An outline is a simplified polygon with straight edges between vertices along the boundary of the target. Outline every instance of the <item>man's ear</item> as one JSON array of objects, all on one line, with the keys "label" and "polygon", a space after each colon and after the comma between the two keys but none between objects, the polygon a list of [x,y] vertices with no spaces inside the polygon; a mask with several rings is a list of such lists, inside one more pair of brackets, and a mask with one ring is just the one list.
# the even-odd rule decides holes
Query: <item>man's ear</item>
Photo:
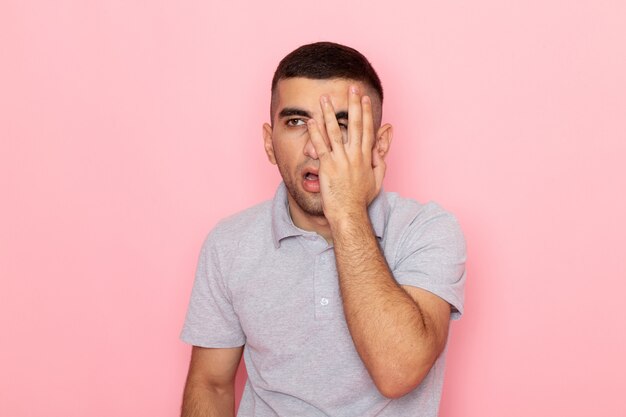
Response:
[{"label": "man's ear", "polygon": [[272,128],[267,122],[263,126],[263,132],[264,148],[269,161],[274,165],[276,165],[276,160],[273,147],[272,134]]},{"label": "man's ear", "polygon": [[393,135],[393,127],[389,124],[385,124],[378,129],[376,137],[376,142],[374,146],[373,152],[377,152],[379,156],[383,159],[385,158],[389,150],[392,141]]}]

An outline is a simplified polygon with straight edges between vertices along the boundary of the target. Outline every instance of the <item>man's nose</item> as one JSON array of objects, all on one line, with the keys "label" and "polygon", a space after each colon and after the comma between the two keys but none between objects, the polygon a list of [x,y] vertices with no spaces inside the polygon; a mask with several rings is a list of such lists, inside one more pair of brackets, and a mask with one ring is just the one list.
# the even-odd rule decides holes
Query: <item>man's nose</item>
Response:
[{"label": "man's nose", "polygon": [[307,131],[306,136],[307,134],[307,140],[305,144],[303,152],[304,152],[304,154],[312,159],[318,159],[318,156],[310,137],[310,135]]}]

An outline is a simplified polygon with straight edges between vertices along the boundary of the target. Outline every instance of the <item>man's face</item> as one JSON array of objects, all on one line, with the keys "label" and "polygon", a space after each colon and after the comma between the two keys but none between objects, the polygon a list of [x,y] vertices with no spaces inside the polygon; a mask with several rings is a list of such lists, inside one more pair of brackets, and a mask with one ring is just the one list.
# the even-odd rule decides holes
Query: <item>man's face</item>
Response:
[{"label": "man's face", "polygon": [[345,134],[347,133],[348,113],[348,90],[350,85],[357,85],[360,91],[372,98],[376,128],[378,129],[381,112],[381,105],[377,95],[373,90],[361,82],[344,79],[317,80],[305,78],[288,78],[278,82],[275,93],[274,102],[273,127],[265,123],[264,128],[265,149],[271,162],[277,165],[289,193],[290,210],[299,210],[304,216],[324,216],[318,178],[319,162],[317,154],[310,140],[306,122],[310,118],[314,118],[320,127],[325,126],[320,103],[320,96],[328,95],[336,112],[338,122]]}]

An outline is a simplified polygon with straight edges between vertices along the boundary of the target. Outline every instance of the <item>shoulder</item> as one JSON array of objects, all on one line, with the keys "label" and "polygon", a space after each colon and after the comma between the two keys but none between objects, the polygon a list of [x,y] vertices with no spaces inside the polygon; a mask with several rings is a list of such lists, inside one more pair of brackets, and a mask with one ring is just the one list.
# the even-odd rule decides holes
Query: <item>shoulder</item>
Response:
[{"label": "shoulder", "polygon": [[268,200],[229,216],[220,220],[209,233],[205,241],[205,246],[215,246],[225,250],[234,249],[243,241],[255,238],[260,238],[265,233],[271,233],[272,200]]},{"label": "shoulder", "polygon": [[250,229],[254,229],[265,225],[269,226],[271,223],[272,200],[267,200],[251,207],[222,219],[218,223],[215,227],[214,231],[221,234],[243,233]]},{"label": "shoulder", "polygon": [[399,242],[405,242],[410,241],[414,244],[431,244],[446,241],[448,245],[464,251],[465,241],[459,222],[454,215],[435,202],[421,203],[413,199],[403,197],[393,192],[388,192],[386,195],[389,206],[386,229],[388,237]]},{"label": "shoulder", "polygon": [[390,208],[385,237],[385,255],[396,280],[399,284],[422,288],[440,297],[453,306],[451,319],[458,319],[463,312],[464,298],[466,250],[466,243],[459,223],[454,215],[433,202],[422,204],[414,200],[402,198],[396,194],[390,193],[388,200]]},{"label": "shoulder", "polygon": [[388,221],[395,223],[402,223],[407,226],[410,225],[417,227],[431,226],[454,228],[459,228],[458,222],[455,216],[437,203],[432,201],[425,203],[421,203],[413,199],[403,197],[394,192],[387,192],[386,195],[389,206],[389,212]]}]

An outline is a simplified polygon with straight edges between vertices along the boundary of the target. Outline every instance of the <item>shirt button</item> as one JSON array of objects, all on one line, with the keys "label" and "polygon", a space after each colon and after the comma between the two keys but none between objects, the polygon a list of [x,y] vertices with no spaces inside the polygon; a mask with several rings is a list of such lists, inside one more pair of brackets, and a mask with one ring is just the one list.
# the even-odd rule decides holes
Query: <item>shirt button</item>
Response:
[{"label": "shirt button", "polygon": [[329,304],[329,300],[326,298],[321,298],[320,303],[323,306],[325,306]]}]

